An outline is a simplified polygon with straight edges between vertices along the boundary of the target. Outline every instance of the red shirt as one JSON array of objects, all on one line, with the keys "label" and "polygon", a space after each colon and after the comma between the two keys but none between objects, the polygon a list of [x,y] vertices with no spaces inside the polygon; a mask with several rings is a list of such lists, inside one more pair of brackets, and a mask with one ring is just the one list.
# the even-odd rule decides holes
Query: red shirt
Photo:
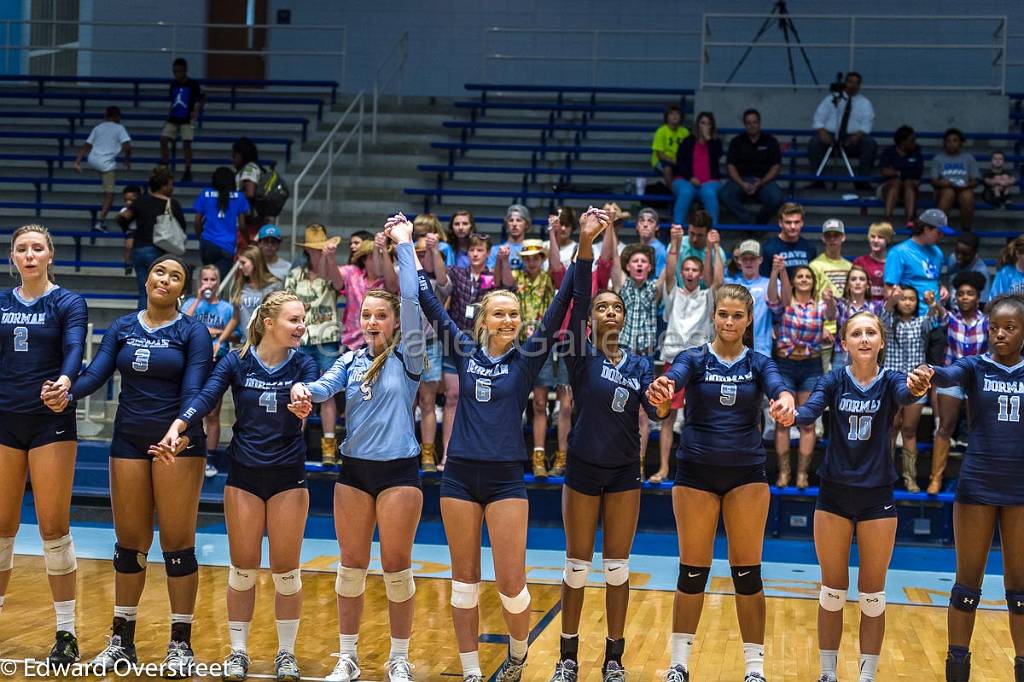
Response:
[{"label": "red shirt", "polygon": [[703,140],[699,140],[694,146],[692,165],[693,176],[703,184],[711,180],[710,166],[710,162],[707,143]]},{"label": "red shirt", "polygon": [[877,260],[868,253],[857,258],[853,261],[853,265],[861,267],[868,273],[869,285],[869,300],[885,301],[884,271],[886,262]]}]

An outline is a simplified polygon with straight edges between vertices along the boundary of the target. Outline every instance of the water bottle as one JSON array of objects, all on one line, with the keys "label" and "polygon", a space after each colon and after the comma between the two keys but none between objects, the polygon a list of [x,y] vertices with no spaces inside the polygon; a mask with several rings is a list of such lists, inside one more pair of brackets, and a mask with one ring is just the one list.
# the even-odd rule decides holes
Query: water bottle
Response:
[{"label": "water bottle", "polygon": [[208,301],[212,299],[214,293],[212,289],[204,289],[202,292],[202,298]]}]

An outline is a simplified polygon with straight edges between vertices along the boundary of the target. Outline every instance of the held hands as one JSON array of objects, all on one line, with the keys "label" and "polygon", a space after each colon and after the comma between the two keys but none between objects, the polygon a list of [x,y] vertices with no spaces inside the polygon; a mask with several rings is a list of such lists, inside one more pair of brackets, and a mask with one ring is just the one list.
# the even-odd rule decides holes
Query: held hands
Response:
[{"label": "held hands", "polygon": [[914,369],[908,374],[907,381],[907,386],[911,393],[918,397],[922,396],[927,393],[931,386],[931,379],[934,374],[934,370],[929,365],[923,364]]},{"label": "held hands", "polygon": [[321,250],[322,254],[326,257],[332,258],[335,256],[337,248],[337,244],[331,241],[326,242]]},{"label": "held hands", "polygon": [[[413,225],[404,214],[400,212],[390,217],[385,224],[384,231],[380,234],[384,236],[385,240],[389,238],[396,243],[411,243],[413,232]],[[386,241],[376,245],[381,249],[386,245]],[[428,236],[428,249],[429,247],[429,235]]]},{"label": "held hands", "polygon": [[312,410],[312,394],[302,382],[293,384],[290,394],[291,401],[287,407],[294,415],[301,419],[308,417]]},{"label": "held hands", "polygon": [[779,275],[785,269],[786,265],[785,258],[781,255],[773,255],[772,266],[772,270],[773,274]]},{"label": "held hands", "polygon": [[430,233],[425,236],[425,245],[427,252],[432,253],[436,251],[438,246],[439,240],[438,234],[434,233]]},{"label": "held hands", "polygon": [[785,428],[791,427],[795,420],[796,414],[796,410],[793,395],[788,392],[783,392],[777,400],[770,401],[769,413],[778,424]]},{"label": "held hands", "polygon": [[45,381],[42,386],[41,390],[40,397],[44,405],[56,413],[62,413],[68,404],[68,391],[70,388],[71,382],[69,378],[65,376],[61,376],[55,381]]},{"label": "held hands", "polygon": [[612,221],[610,214],[606,211],[590,206],[580,217],[581,240],[586,238],[591,243],[606,229],[611,225]]},{"label": "held hands", "polygon": [[375,247],[378,251],[383,251],[387,249],[388,238],[386,232],[382,231],[375,234],[373,239]]},{"label": "held hands", "polygon": [[671,244],[678,248],[681,246],[681,242],[685,234],[684,228],[678,224],[671,224],[670,237]]},{"label": "held hands", "polygon": [[149,455],[167,465],[173,464],[177,455],[185,449],[189,444],[189,437],[180,435],[179,430],[179,424],[185,424],[180,420],[175,420],[163,438],[157,443],[151,445],[148,451]]},{"label": "held hands", "polygon": [[661,376],[654,380],[648,387],[646,394],[649,403],[654,406],[658,407],[669,404],[674,397],[675,385],[673,381],[667,377]]},{"label": "held hands", "polygon": [[511,249],[507,244],[503,244],[498,247],[497,256],[498,259],[504,262],[508,262],[510,257]]},{"label": "held hands", "polygon": [[923,295],[923,299],[926,305],[930,307],[934,305],[936,299],[935,292],[931,290],[926,290]]},{"label": "held hands", "polygon": [[715,229],[711,229],[708,233],[707,238],[707,242],[711,247],[716,248],[721,244],[721,237],[719,231]]}]

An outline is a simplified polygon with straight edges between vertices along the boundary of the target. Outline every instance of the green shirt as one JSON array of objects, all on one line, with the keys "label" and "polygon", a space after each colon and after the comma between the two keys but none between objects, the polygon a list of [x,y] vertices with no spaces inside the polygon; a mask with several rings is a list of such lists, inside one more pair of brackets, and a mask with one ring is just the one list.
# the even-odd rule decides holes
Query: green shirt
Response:
[{"label": "green shirt", "polygon": [[651,163],[652,167],[656,167],[661,160],[658,155],[659,151],[670,157],[674,163],[676,157],[677,151],[682,141],[689,136],[689,130],[680,124],[675,131],[671,130],[667,124],[663,124],[656,130],[652,144],[652,150]]}]

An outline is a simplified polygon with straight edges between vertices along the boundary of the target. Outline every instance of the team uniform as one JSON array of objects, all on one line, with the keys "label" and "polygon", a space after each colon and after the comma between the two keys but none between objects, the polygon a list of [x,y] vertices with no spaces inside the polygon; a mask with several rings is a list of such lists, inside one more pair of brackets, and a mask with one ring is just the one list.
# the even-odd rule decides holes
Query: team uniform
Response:
[{"label": "team uniform", "polygon": [[882,367],[867,385],[860,384],[848,366],[834,369],[821,378],[806,403],[798,408],[795,423],[799,425],[813,424],[828,407],[831,438],[818,473],[821,480],[816,508],[856,522],[897,516],[893,495],[894,483],[898,478],[890,447],[890,430],[899,409],[918,400],[906,386],[907,376],[901,372]]},{"label": "team uniform", "polygon": [[435,296],[426,272],[419,272],[420,302],[429,320],[446,328],[438,331],[446,346],[446,356],[455,363],[460,383],[460,396],[448,449],[448,463],[444,470],[440,492],[441,496],[473,501],[483,505],[503,499],[527,498],[524,479],[525,443],[520,421],[540,370],[547,358],[569,304],[570,290],[582,291],[591,287],[589,272],[586,277],[573,276],[574,264],[569,270],[537,330],[520,345],[514,346],[501,356],[494,359],[455,323]]},{"label": "team uniform", "polygon": [[740,485],[767,481],[765,466],[766,454],[761,440],[762,426],[761,402],[763,394],[775,400],[787,389],[780,373],[770,358],[747,348],[733,361],[725,361],[718,357],[710,345],[687,350],[678,355],[665,375],[674,382],[677,391],[685,388],[688,397],[684,409],[685,419],[681,443],[678,449],[675,484],[707,491],[722,496]]},{"label": "team uniform", "polygon": [[[210,372],[212,351],[209,332],[199,319],[179,314],[172,320],[153,329],[143,321],[141,311],[120,317],[108,328],[94,359],[70,389],[71,397],[89,395],[105,384],[117,368],[122,378],[111,443],[110,457],[150,460],[148,449],[179,413],[199,393]],[[178,455],[184,457],[206,457],[206,440],[201,421],[188,430],[189,446]]]},{"label": "team uniform", "polygon": [[422,328],[417,277],[412,244],[402,243],[397,246],[401,295],[400,320],[403,339],[385,362],[373,384],[365,384],[363,378],[374,359],[366,347],[344,353],[321,378],[307,385],[314,401],[320,404],[343,390],[345,395],[346,437],[341,446],[342,463],[337,482],[361,490],[374,497],[390,487],[403,486],[420,487],[419,468],[419,447],[411,410],[424,366],[425,348]]},{"label": "team uniform", "polygon": [[75,405],[71,400],[63,412],[55,414],[42,403],[40,396],[42,383],[55,380],[62,375],[74,380],[80,372],[84,352],[88,313],[85,301],[80,295],[55,285],[33,301],[27,301],[20,295],[20,288],[0,291],[0,376],[4,389],[0,394],[0,445],[19,450],[26,451],[53,443],[77,440]]}]

